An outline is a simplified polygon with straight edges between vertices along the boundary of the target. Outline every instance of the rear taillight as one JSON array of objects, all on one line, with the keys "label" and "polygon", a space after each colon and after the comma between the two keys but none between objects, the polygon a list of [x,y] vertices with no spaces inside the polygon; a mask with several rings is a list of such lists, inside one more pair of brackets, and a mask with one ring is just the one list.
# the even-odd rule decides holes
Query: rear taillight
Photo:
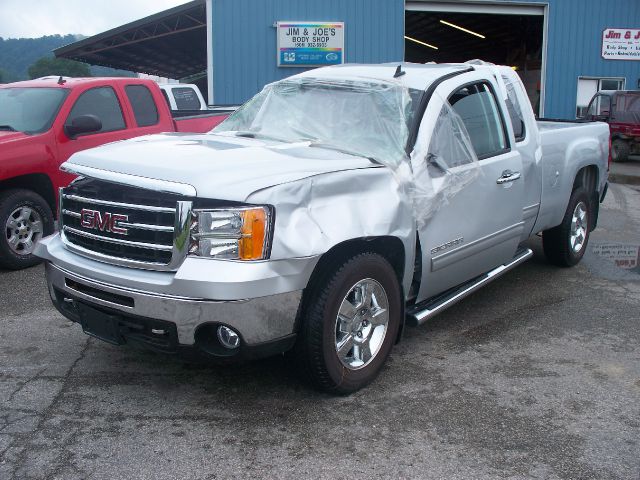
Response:
[{"label": "rear taillight", "polygon": [[609,139],[608,150],[608,160],[607,171],[609,171],[612,160],[612,144],[611,135]]}]

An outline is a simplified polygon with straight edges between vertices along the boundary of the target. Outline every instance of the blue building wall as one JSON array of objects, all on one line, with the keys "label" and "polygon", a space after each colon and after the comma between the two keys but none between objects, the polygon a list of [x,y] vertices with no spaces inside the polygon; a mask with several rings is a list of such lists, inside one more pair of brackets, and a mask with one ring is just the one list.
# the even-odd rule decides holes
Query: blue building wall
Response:
[{"label": "blue building wall", "polygon": [[636,89],[640,71],[640,61],[606,60],[601,57],[602,31],[606,28],[640,28],[640,0],[549,0],[547,67],[545,91],[545,117],[575,118],[578,76],[611,77],[626,77],[626,89]]},{"label": "blue building wall", "polygon": [[[214,94],[216,103],[241,103],[261,89],[264,84],[296,73],[302,69],[276,66],[276,30],[273,26],[274,22],[282,20],[311,21],[345,21],[345,62],[373,63],[402,60],[404,50],[404,0],[213,0],[213,42]],[[640,0],[520,0],[516,3],[545,4],[549,6],[548,13],[547,64],[545,83],[545,117],[574,118],[578,76],[625,77],[627,89],[635,89],[640,75],[640,61],[604,60],[601,56],[601,31],[606,28],[640,28]],[[507,3],[513,3],[508,0],[492,0]]]},{"label": "blue building wall", "polygon": [[404,0],[213,0],[212,9],[214,84],[214,102],[219,103],[242,103],[261,89],[265,84],[300,72],[301,68],[277,67],[276,37],[277,33],[273,25],[275,21],[345,21],[345,63],[376,63],[402,60],[404,48]]}]

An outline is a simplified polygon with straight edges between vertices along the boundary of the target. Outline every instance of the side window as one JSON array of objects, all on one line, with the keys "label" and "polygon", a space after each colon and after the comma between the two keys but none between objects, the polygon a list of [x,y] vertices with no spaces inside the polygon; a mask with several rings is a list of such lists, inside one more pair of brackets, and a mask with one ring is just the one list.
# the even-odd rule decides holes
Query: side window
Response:
[{"label": "side window", "polygon": [[181,88],[172,88],[171,91],[174,97],[176,104],[177,110],[198,110],[201,108],[201,104],[195,91],[190,87],[183,87]]},{"label": "side window", "polygon": [[503,76],[502,78],[505,84],[507,92],[507,98],[505,102],[506,104],[507,110],[511,123],[516,141],[517,142],[524,140],[526,135],[525,130],[525,125],[523,116],[517,96],[514,84],[507,77]]},{"label": "side window", "polygon": [[143,85],[126,85],[125,90],[126,94],[132,106],[137,125],[141,127],[149,126],[157,124],[159,119],[158,112],[153,98],[151,93],[147,87]]},{"label": "side window", "polygon": [[603,94],[600,98],[598,115],[604,116],[608,116],[610,114],[611,108],[611,100],[609,96],[604,96]]},{"label": "side window", "polygon": [[120,104],[114,91],[111,87],[97,87],[84,92],[76,101],[66,121],[66,125],[70,125],[73,119],[79,116],[89,114],[96,115],[102,123],[102,128],[97,133],[108,132],[127,128],[126,127]]},{"label": "side window", "polygon": [[449,101],[453,109],[461,118],[468,133],[472,144],[478,158],[482,159],[502,153],[507,149],[507,143],[503,121],[499,111],[495,97],[489,85],[485,83],[478,83],[463,87],[450,96]]},{"label": "side window", "polygon": [[594,97],[589,105],[587,113],[588,118],[589,117],[594,116],[598,113],[596,113],[597,109],[597,106],[599,103],[600,96],[595,96],[597,97]]}]

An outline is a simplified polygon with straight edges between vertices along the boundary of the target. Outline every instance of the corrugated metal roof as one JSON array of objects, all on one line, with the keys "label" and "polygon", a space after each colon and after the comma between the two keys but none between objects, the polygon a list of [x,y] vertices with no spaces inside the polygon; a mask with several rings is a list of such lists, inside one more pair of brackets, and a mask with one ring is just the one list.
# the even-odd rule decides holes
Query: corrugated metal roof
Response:
[{"label": "corrugated metal roof", "polygon": [[207,50],[206,39],[206,0],[195,0],[185,4],[127,24],[54,50],[56,56],[84,62],[94,65],[99,65],[173,78],[180,78],[202,72],[207,68],[206,54]]}]

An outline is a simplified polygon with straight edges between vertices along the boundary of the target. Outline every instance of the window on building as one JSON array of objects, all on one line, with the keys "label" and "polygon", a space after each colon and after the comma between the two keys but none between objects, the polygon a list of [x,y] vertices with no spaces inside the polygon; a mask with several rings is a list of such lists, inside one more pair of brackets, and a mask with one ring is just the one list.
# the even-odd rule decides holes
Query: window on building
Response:
[{"label": "window on building", "polygon": [[449,101],[453,109],[462,119],[478,158],[482,159],[502,153],[507,149],[507,144],[503,120],[499,112],[495,96],[487,83],[476,83],[462,88],[450,96]]},{"label": "window on building", "polygon": [[151,93],[147,87],[143,85],[126,85],[125,90],[128,98],[132,106],[137,125],[141,127],[149,126],[157,124],[159,119],[156,105]]},{"label": "window on building", "polygon": [[113,131],[123,129],[126,127],[121,108],[115,92],[111,87],[97,87],[84,92],[76,101],[66,121],[65,125],[71,125],[73,119],[79,116],[91,114],[97,116],[102,123],[102,128],[97,133]]},{"label": "window on building", "polygon": [[576,108],[576,118],[584,118],[587,114],[587,110],[591,99],[598,91],[605,90],[623,90],[625,86],[625,78],[608,78],[586,77],[578,78]]}]

